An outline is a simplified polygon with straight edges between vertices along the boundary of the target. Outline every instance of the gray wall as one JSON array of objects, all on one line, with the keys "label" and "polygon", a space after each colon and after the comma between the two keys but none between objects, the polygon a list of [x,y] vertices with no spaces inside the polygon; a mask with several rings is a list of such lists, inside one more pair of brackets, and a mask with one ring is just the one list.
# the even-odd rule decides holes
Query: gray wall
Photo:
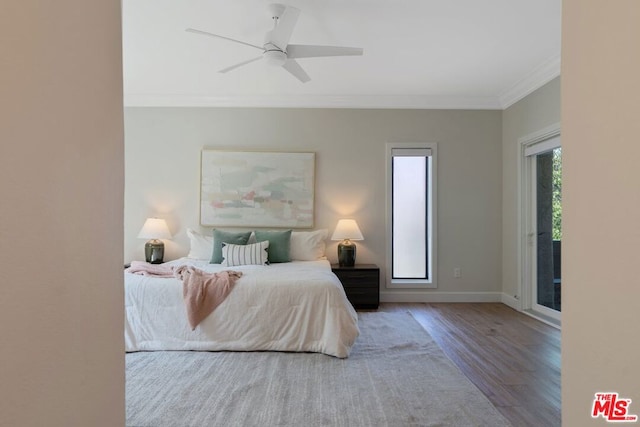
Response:
[{"label": "gray wall", "polygon": [[[437,142],[439,151],[438,250],[438,288],[425,297],[425,292],[397,291],[382,298],[412,300],[440,298],[444,292],[448,299],[458,296],[472,299],[486,297],[483,293],[493,292],[489,297],[495,299],[501,290],[502,158],[502,112],[495,111],[299,109],[144,108],[125,108],[126,155],[125,230],[125,261],[143,258],[144,241],[135,238],[146,217],[157,215],[167,219],[174,238],[166,243],[166,257],[172,259],[186,255],[188,250],[187,227],[199,228],[199,164],[201,148],[276,151],[311,151],[316,153],[316,228],[327,228],[332,232],[339,218],[349,216],[356,218],[366,238],[358,244],[358,262],[377,264],[384,268],[386,261],[385,218],[385,142]],[[328,240],[327,256],[336,261],[336,243]],[[462,278],[453,278],[453,267],[462,268]]]},{"label": "gray wall", "polygon": [[123,128],[120,2],[87,2],[83,0],[48,2],[26,0],[3,5],[0,15],[0,50],[3,64],[0,69],[0,258],[3,264],[0,284],[0,426],[78,426],[113,427],[125,424],[124,385],[124,320],[122,259],[123,249],[124,135]]},{"label": "gray wall", "polygon": [[518,262],[518,228],[519,207],[518,196],[519,186],[517,165],[520,154],[520,145],[518,139],[560,122],[560,76],[503,111],[502,156],[502,201],[503,205],[502,216],[502,290],[507,296],[514,297],[519,293]]}]

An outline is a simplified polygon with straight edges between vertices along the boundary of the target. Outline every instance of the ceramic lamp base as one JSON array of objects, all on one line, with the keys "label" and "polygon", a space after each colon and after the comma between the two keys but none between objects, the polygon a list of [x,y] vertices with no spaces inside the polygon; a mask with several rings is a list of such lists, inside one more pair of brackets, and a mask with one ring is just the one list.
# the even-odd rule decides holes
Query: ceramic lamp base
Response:
[{"label": "ceramic lamp base", "polygon": [[145,258],[146,262],[153,264],[159,264],[163,263],[164,249],[164,243],[158,239],[154,239],[149,241],[145,244]]},{"label": "ceramic lamp base", "polygon": [[340,267],[352,267],[355,265],[356,253],[356,245],[349,241],[345,241],[338,244],[338,259]]}]

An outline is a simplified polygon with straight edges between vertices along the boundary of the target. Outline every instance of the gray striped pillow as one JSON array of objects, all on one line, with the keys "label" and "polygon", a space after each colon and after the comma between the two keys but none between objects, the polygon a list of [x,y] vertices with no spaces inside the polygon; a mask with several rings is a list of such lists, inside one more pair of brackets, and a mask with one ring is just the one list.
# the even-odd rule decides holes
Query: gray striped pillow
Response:
[{"label": "gray striped pillow", "polygon": [[269,247],[269,241],[264,241],[255,244],[241,245],[222,243],[222,254],[223,260],[221,264],[225,266],[254,265],[265,265],[268,260],[267,248]]}]

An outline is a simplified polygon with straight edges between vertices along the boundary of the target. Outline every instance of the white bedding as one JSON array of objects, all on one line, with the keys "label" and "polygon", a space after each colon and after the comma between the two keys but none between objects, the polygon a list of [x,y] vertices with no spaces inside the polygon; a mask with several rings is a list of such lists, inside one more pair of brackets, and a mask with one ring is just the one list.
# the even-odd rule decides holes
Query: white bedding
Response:
[{"label": "white bedding", "polygon": [[208,272],[214,272],[229,269],[243,272],[243,277],[237,281],[230,294],[193,332],[190,328],[182,295],[182,282],[173,278],[156,278],[125,273],[125,337],[126,351],[157,350],[243,351],[266,350],[306,352],[319,352],[342,358],[347,357],[358,334],[357,314],[347,299],[341,284],[332,272],[328,260],[300,261],[262,266],[243,266],[229,267],[183,258],[169,263],[173,265],[189,264]]}]

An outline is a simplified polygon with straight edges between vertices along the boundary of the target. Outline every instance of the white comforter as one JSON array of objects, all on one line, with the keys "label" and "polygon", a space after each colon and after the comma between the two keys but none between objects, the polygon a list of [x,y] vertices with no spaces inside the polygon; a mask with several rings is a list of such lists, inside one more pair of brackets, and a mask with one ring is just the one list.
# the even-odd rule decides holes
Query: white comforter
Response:
[{"label": "white comforter", "polygon": [[156,278],[125,273],[125,337],[126,351],[157,350],[243,351],[260,350],[319,352],[342,358],[347,357],[358,334],[357,314],[347,299],[341,284],[332,272],[328,260],[301,261],[263,266],[248,266],[228,267],[184,258],[170,262],[174,265],[188,264],[209,272],[214,272],[229,269],[243,272],[243,276],[220,306],[192,331],[189,325],[182,295],[182,282],[173,278]]}]

